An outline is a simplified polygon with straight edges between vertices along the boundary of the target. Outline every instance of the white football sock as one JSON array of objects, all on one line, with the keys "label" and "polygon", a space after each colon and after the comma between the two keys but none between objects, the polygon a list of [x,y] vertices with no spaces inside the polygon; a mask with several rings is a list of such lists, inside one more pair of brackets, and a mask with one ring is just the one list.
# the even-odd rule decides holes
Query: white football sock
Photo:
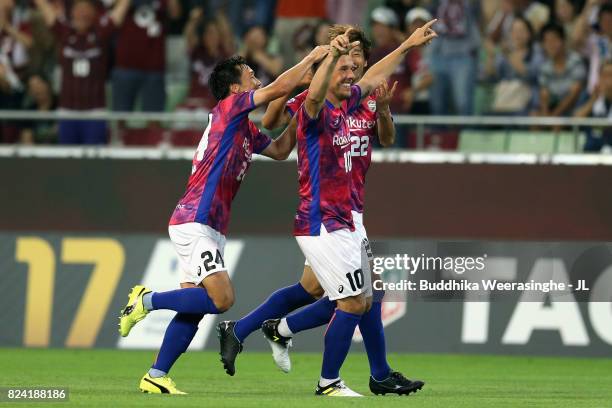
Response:
[{"label": "white football sock", "polygon": [[319,386],[322,387],[326,387],[331,384],[339,380],[341,378],[330,379],[326,379],[322,377],[320,377],[319,382]]},{"label": "white football sock", "polygon": [[292,337],[293,333],[292,332],[289,328],[285,318],[282,318],[280,322],[277,329],[280,335],[284,337]]}]

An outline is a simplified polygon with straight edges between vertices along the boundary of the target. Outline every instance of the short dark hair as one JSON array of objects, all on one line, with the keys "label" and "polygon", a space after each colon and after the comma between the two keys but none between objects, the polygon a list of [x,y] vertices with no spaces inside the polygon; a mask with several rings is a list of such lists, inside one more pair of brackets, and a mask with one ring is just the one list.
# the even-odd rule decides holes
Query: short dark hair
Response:
[{"label": "short dark hair", "polygon": [[566,34],[563,26],[559,24],[554,22],[550,22],[543,26],[540,32],[540,39],[543,40],[546,33],[551,32],[555,33],[558,37],[559,36],[564,42],[566,38]]},{"label": "short dark hair", "polygon": [[240,84],[242,71],[241,66],[248,64],[243,57],[236,55],[218,63],[214,68],[208,80],[208,85],[215,98],[219,101],[227,97],[230,92],[230,86],[233,84]]},{"label": "short dark hair", "polygon": [[351,30],[349,37],[349,41],[352,42],[359,41],[363,50],[365,59],[368,60],[369,58],[371,47],[372,46],[371,42],[367,37],[364,31],[360,27],[346,24],[335,24],[330,27],[329,33],[329,37],[330,41],[338,36],[343,34],[349,30]]}]

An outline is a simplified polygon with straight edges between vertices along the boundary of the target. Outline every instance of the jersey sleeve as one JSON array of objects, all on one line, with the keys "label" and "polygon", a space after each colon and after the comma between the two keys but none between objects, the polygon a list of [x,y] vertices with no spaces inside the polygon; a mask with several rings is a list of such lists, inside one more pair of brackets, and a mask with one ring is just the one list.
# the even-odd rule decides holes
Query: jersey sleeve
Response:
[{"label": "jersey sleeve", "polygon": [[257,154],[261,154],[269,145],[273,141],[270,137],[263,133],[251,122],[249,122],[249,126],[252,138],[253,149],[253,153]]},{"label": "jersey sleeve", "polygon": [[360,106],[362,98],[362,93],[361,88],[357,85],[352,85],[351,88],[351,95],[349,99],[347,101],[347,112],[350,112]]},{"label": "jersey sleeve", "polygon": [[304,102],[307,96],[308,92],[308,90],[306,90],[290,99],[286,104],[286,108],[290,116],[293,117],[295,114],[297,112]]},{"label": "jersey sleeve", "polygon": [[223,110],[229,114],[231,121],[231,118],[241,115],[245,115],[247,114],[256,108],[253,97],[255,91],[253,90],[251,91],[245,92],[238,94],[234,94],[224,99],[221,103],[223,106]]}]

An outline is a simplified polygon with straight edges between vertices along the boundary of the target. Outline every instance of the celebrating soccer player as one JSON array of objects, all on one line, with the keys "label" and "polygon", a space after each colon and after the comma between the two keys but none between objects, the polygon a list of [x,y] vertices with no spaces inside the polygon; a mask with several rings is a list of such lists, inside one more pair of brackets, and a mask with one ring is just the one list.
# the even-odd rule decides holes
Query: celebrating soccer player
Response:
[{"label": "celebrating soccer player", "polygon": [[[390,369],[386,361],[379,302],[382,294],[378,294],[378,304],[368,312],[372,295],[368,267],[365,276],[361,264],[361,249],[370,250],[361,220],[363,208],[363,187],[365,172],[369,164],[369,139],[367,135],[354,134],[352,142],[344,132],[348,124],[367,123],[359,110],[376,108],[376,103],[368,98],[375,85],[380,85],[377,90],[383,106],[389,93],[385,80],[400,62],[408,49],[430,41],[435,35],[431,29],[432,21],[420,29],[397,49],[372,68],[356,86],[350,87],[357,79],[351,69],[358,69],[360,53],[354,51],[348,56],[328,58],[322,63],[328,71],[324,73],[323,66],[319,68],[307,92],[301,94],[289,103],[288,115],[296,112],[298,124],[298,149],[301,204],[296,217],[296,233],[298,242],[310,265],[306,267],[301,282],[278,291],[256,310],[236,323],[224,322],[227,328],[233,326],[233,341],[222,342],[222,356],[232,363],[241,346],[240,342],[267,317],[281,316],[296,308],[313,301],[313,297],[321,294],[317,279],[330,297],[318,301],[296,320],[300,323],[290,329],[286,322],[268,321],[262,329],[273,346],[276,363],[286,372],[290,369],[287,350],[292,332],[324,324],[333,316],[326,334],[326,348],[321,379],[316,394],[333,396],[358,395],[346,387],[339,378],[339,368],[347,354],[355,324],[359,321],[364,336],[372,373],[370,388],[375,393],[397,392],[409,393],[423,386],[421,381],[412,382]],[[278,112],[285,101],[274,101],[266,114],[269,125],[288,119]],[[378,123],[384,143],[393,138],[392,123],[389,116]],[[363,44],[357,29],[339,37],[344,43],[357,39],[356,44]],[[346,342],[329,341],[336,336],[351,332]],[[350,170],[353,165],[352,157],[360,157],[362,153],[367,158],[355,160],[360,169]],[[359,226],[354,234],[353,222],[356,217]],[[383,116],[388,113],[388,108],[383,108]],[[224,356],[226,350],[235,351]],[[356,57],[357,63],[351,60],[351,56]],[[332,49],[339,49],[337,42]],[[313,95],[313,88],[319,92]],[[345,124],[347,114],[350,120]],[[339,310],[333,311],[336,304]]]},{"label": "celebrating soccer player", "polygon": [[129,294],[129,300],[120,317],[120,335],[127,336],[133,326],[153,310],[164,309],[177,312],[167,329],[156,361],[140,382],[140,388],[143,392],[181,394],[167,374],[180,355],[186,351],[198,328],[198,324],[205,314],[218,314],[227,311],[234,303],[234,292],[223,258],[225,240],[232,202],[250,165],[252,153],[261,154],[277,160],[285,160],[295,145],[295,136],[286,131],[274,141],[259,131],[247,117],[250,111],[291,91],[310,68],[328,53],[328,47],[317,47],[297,65],[281,75],[271,84],[263,88],[251,69],[241,57],[233,57],[218,64],[209,78],[209,85],[218,102],[209,115],[208,124],[193,158],[192,173],[189,178],[186,191],[176,207],[170,221],[169,234],[177,253],[182,274],[180,285],[181,289],[165,292],[154,292],[140,285],[134,287]]},{"label": "celebrating soccer player", "polygon": [[[388,104],[395,90],[395,84],[390,90],[384,80],[373,94],[364,99],[358,108],[349,113],[348,121],[351,138],[352,170],[353,187],[352,194],[353,205],[352,214],[355,227],[363,243],[363,249],[369,249],[369,244],[363,222],[363,212],[365,177],[371,162],[372,143],[377,135],[382,146],[394,144],[395,131]],[[400,374],[391,370],[386,359],[384,334],[381,317],[381,303],[385,292],[373,290],[373,296],[365,300],[373,306],[360,320],[359,326],[363,336],[371,367],[371,387],[372,392],[410,393],[423,384],[418,381],[409,381]],[[283,316],[297,308],[313,302],[324,293],[307,261],[299,283],[277,290],[260,306],[237,322],[229,322],[226,326],[234,326],[235,341],[243,343],[248,335],[262,327],[263,320]],[[279,368],[285,372],[290,372],[291,366],[288,350],[292,335],[301,331],[327,324],[333,314],[336,304],[326,297],[283,320],[278,319],[267,321],[263,327],[264,334],[272,346],[274,359]],[[288,101],[289,95],[277,99],[269,104],[261,122],[266,128],[284,127],[303,103],[308,94],[307,90]],[[359,41],[359,45],[351,49],[350,53],[354,66],[355,81],[359,81],[363,75],[370,49],[370,43],[363,31],[353,28],[348,36],[351,42]],[[353,27],[345,25],[335,25],[330,28],[330,40]],[[368,262],[372,257],[371,251],[367,250]],[[234,350],[239,349],[239,345],[235,345]],[[310,82],[311,76],[305,80]],[[369,264],[363,269],[368,270]]]}]

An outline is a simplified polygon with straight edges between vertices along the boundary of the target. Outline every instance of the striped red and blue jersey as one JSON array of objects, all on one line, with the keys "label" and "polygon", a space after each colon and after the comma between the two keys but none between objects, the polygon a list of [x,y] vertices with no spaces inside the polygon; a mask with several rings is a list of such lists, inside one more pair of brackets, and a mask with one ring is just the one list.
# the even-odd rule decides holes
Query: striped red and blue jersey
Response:
[{"label": "striped red and blue jersey", "polygon": [[366,176],[371,163],[372,145],[376,136],[376,127],[377,117],[375,96],[370,95],[363,100],[361,104],[349,111],[348,122],[351,144],[352,166],[352,177],[353,187],[351,196],[354,211],[363,213],[364,209],[365,186]]},{"label": "striped red and blue jersey", "polygon": [[349,228],[353,232],[354,226],[351,212],[352,202],[351,147],[347,116],[361,101],[361,89],[354,84],[351,88],[351,96],[347,102],[336,108],[327,99],[316,118],[311,118],[306,111],[304,103],[295,113],[297,120],[298,168],[299,197],[300,201],[295,218],[294,235],[301,236],[318,236],[322,223],[328,232]]},{"label": "striped red and blue jersey", "polygon": [[[351,143],[352,165],[351,175],[353,184],[351,195],[353,210],[363,214],[364,208],[365,186],[366,175],[369,169],[371,162],[372,146],[376,133],[376,123],[377,119],[376,106],[376,100],[373,95],[369,95],[357,106],[348,112],[348,123]],[[308,93],[308,89],[288,101],[286,105],[286,109],[291,116],[294,116],[305,100]]]},{"label": "striped red and blue jersey", "polygon": [[230,95],[218,103],[209,114],[209,121],[192,161],[192,173],[188,181],[186,191],[176,207],[170,220],[170,225],[174,225],[195,222],[207,225],[221,233],[226,234],[230,218],[231,204],[250,165],[253,153],[259,154],[270,144],[271,139],[260,131],[248,118],[248,114],[256,107],[253,100],[254,91]]}]

